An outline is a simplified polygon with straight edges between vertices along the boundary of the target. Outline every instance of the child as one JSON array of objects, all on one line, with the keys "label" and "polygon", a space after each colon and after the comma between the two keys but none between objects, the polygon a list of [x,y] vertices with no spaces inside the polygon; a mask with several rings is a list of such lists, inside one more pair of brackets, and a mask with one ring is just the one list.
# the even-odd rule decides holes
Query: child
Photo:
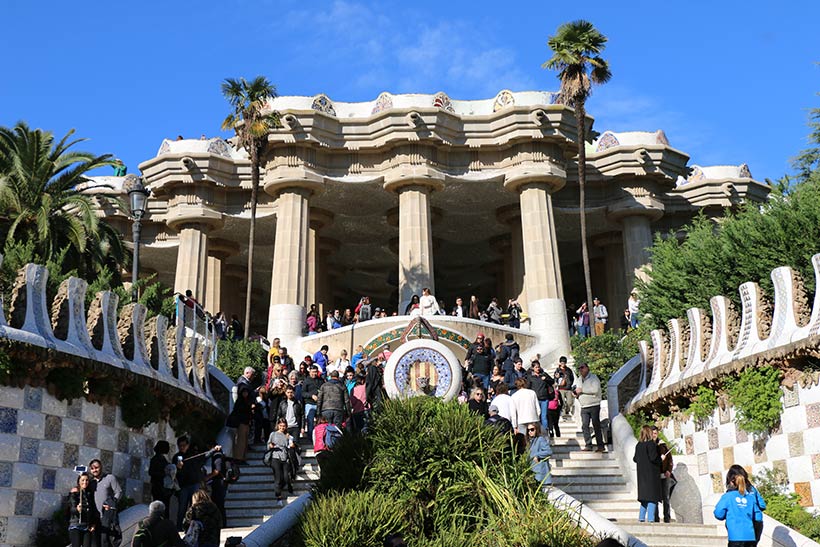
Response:
[{"label": "child", "polygon": [[738,472],[736,468],[730,468],[727,474],[726,483],[727,491],[719,500],[714,510],[714,515],[716,519],[725,521],[728,535],[728,547],[754,547],[756,543],[754,520],[762,520],[756,494],[748,485],[743,473]]}]

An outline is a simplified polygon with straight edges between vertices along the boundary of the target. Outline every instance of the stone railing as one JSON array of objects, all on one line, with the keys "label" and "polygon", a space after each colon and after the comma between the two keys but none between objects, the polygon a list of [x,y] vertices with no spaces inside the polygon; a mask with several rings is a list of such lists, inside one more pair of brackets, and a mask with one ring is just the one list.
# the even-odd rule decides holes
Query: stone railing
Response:
[{"label": "stone railing", "polygon": [[57,352],[94,363],[98,369],[100,365],[110,367],[109,371],[135,375],[160,388],[175,390],[180,395],[200,405],[223,410],[212,393],[209,369],[215,362],[215,336],[202,320],[197,320],[195,314],[182,311],[176,325],[170,325],[166,317],[160,315],[146,320],[146,308],[140,304],[126,304],[118,313],[118,296],[109,290],[97,293],[86,314],[85,301],[88,283],[74,276],[62,282],[50,307],[46,294],[48,272],[44,266],[28,264],[18,272],[7,307],[8,317],[0,300],[0,340],[43,348],[49,352]]},{"label": "stone railing", "polygon": [[[651,334],[651,345],[641,341],[639,361],[631,360],[618,374],[622,378],[636,366],[641,370],[637,393],[619,393],[621,398],[614,409],[633,411],[643,408],[669,407],[675,399],[688,397],[699,386],[746,367],[797,361],[802,357],[820,358],[820,291],[816,291],[811,309],[801,275],[788,266],[775,268],[771,274],[775,292],[773,306],[756,282],[746,282],[739,287],[742,309],[739,318],[731,301],[723,296],[715,296],[710,300],[711,321],[705,309],[689,308],[686,321],[673,318],[668,324],[668,330],[654,330]],[[792,387],[796,376],[801,383],[817,385],[820,380],[820,371],[808,370],[787,377],[786,387]],[[817,287],[820,286],[820,253],[812,257]]]}]

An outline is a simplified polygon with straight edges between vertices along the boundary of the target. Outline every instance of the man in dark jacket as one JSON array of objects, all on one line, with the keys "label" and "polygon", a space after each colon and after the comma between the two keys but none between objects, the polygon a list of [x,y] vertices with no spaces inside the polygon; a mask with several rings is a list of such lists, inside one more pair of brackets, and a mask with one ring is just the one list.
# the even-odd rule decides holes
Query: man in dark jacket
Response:
[{"label": "man in dark jacket", "polygon": [[102,464],[99,459],[94,459],[89,464],[89,468],[92,478],[90,489],[94,492],[95,504],[100,516],[100,525],[96,531],[97,545],[101,547],[108,547],[121,537],[117,509],[117,505],[122,495],[122,490],[114,474],[103,473]]},{"label": "man in dark jacket", "polygon": [[324,382],[323,378],[319,377],[319,368],[315,365],[309,365],[309,376],[303,381],[302,388],[302,396],[304,403],[304,412],[307,424],[307,435],[308,439],[312,439],[313,432],[318,402],[318,396],[319,390]]},{"label": "man in dark jacket", "polygon": [[532,360],[530,370],[530,387],[536,394],[541,412],[540,420],[543,431],[549,431],[548,424],[548,403],[550,399],[550,395],[554,396],[554,380],[542,370],[541,363],[537,360]]},{"label": "man in dark jacket", "polygon": [[515,360],[519,358],[520,350],[519,344],[514,339],[512,333],[507,333],[505,336],[505,340],[499,347],[499,351],[497,356],[497,360],[505,374],[513,370],[514,366]]},{"label": "man in dark jacket", "polygon": [[489,405],[489,416],[485,421],[485,425],[489,425],[497,428],[501,433],[510,434],[512,433],[513,429],[511,422],[506,418],[500,415],[498,407],[494,405]]},{"label": "man in dark jacket", "polygon": [[484,334],[481,332],[479,332],[476,337],[475,341],[470,346],[467,351],[465,358],[465,367],[469,370],[471,366],[473,357],[478,347],[484,347]]},{"label": "man in dark jacket", "polygon": [[366,399],[372,410],[376,410],[381,404],[384,398],[383,377],[383,358],[380,356],[366,360],[366,372],[365,387]]},{"label": "man in dark jacket", "polygon": [[153,547],[159,545],[170,547],[185,547],[186,544],[182,541],[173,522],[163,516],[166,510],[165,504],[161,501],[154,501],[149,505],[148,516],[140,522],[132,541],[132,547]]},{"label": "man in dark jacket", "polygon": [[[667,445],[659,438],[659,430],[657,426],[652,426],[652,435],[653,439],[658,445],[659,452],[661,457],[661,488],[663,507],[663,522],[667,523],[671,522],[670,500],[672,484],[677,482],[672,475],[673,465],[673,456]],[[660,511],[656,511],[656,515],[655,521],[659,523],[659,515]]]},{"label": "man in dark jacket", "polygon": [[505,382],[508,385],[510,394],[512,394],[516,391],[515,382],[518,378],[527,378],[527,371],[523,367],[523,363],[521,358],[517,357],[514,362],[514,366],[512,370],[507,371],[505,374]]},{"label": "man in dark jacket", "polygon": [[472,373],[477,382],[484,386],[485,391],[489,389],[489,383],[492,370],[492,357],[485,350],[484,346],[482,345],[476,347],[475,353],[473,353],[470,365],[468,371]]},{"label": "man in dark jacket", "polygon": [[191,503],[193,495],[199,489],[202,479],[202,468],[207,459],[211,457],[216,451],[221,451],[221,445],[215,445],[210,451],[199,454],[191,454],[189,437],[182,436],[177,439],[179,452],[174,455],[172,461],[177,467],[177,481],[180,487],[177,520],[177,527],[178,531],[184,531],[183,524],[186,511]]},{"label": "man in dark jacket", "polygon": [[323,416],[331,423],[341,428],[346,414],[349,414],[350,405],[348,392],[346,388],[339,379],[339,372],[334,370],[330,374],[330,380],[321,386],[319,390],[317,405],[318,412]]},{"label": "man in dark jacket", "polygon": [[277,411],[277,419],[286,419],[288,426],[288,432],[295,440],[299,439],[302,427],[304,415],[302,407],[295,397],[295,388],[292,386],[287,386],[285,393],[286,398],[280,401]]}]

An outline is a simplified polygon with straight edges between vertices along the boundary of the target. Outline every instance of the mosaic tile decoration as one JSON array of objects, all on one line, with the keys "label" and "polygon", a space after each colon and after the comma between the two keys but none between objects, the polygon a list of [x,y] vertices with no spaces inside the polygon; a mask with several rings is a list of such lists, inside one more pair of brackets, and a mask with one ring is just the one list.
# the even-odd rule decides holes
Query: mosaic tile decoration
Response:
[{"label": "mosaic tile decoration", "polygon": [[507,90],[502,90],[496,97],[493,107],[493,112],[498,112],[498,111],[508,107],[514,106],[515,102],[514,97],[511,91]]},{"label": "mosaic tile decoration", "polygon": [[331,116],[336,116],[335,109],[331,100],[324,94],[318,94],[314,99],[312,105],[312,109],[317,111],[322,112]]},{"label": "mosaic tile decoration", "polygon": [[439,92],[434,95],[433,101],[433,106],[449,112],[454,113],[454,108],[450,99],[444,92]]},{"label": "mosaic tile decoration", "polygon": [[[373,339],[366,344],[363,351],[369,355],[383,346],[399,339],[404,331],[404,328],[397,328],[386,332]],[[470,346],[472,342],[459,334],[450,330],[436,327],[434,329],[438,337],[455,343],[467,350]]]},{"label": "mosaic tile decoration", "polygon": [[387,92],[383,92],[378,96],[370,114],[374,115],[380,112],[394,108],[393,107],[393,98],[391,94]]},{"label": "mosaic tile decoration", "polygon": [[402,393],[410,394],[416,392],[416,386],[412,385],[413,379],[417,376],[419,368],[427,369],[434,368],[436,378],[434,396],[441,397],[447,393],[453,381],[449,363],[443,354],[431,348],[417,348],[409,351],[401,357],[396,366],[394,379],[397,386]]},{"label": "mosaic tile decoration", "polygon": [[619,146],[620,144],[617,138],[613,133],[609,131],[605,131],[601,138],[599,140],[596,148],[596,152],[600,152],[616,146]]}]

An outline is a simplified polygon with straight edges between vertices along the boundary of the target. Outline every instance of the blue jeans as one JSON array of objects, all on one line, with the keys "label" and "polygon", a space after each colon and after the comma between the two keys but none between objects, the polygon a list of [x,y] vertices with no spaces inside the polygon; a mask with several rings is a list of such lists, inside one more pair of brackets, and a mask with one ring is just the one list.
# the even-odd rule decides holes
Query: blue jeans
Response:
[{"label": "blue jeans", "polygon": [[639,314],[637,313],[633,313],[635,314],[630,314],[630,326],[631,328],[635,328],[637,327],[639,323],[638,318],[639,320]]},{"label": "blue jeans", "polygon": [[639,522],[654,522],[657,509],[657,502],[648,502],[640,501],[641,505],[639,513]]},{"label": "blue jeans", "polygon": [[542,431],[545,435],[549,431],[548,412],[548,400],[539,400],[540,414],[540,420]]},{"label": "blue jeans", "polygon": [[582,326],[578,326],[578,333],[580,338],[584,338],[589,337],[590,333],[590,326],[588,325],[580,325]]},{"label": "blue jeans", "polygon": [[199,490],[199,484],[197,483],[192,485],[188,485],[180,488],[178,501],[177,530],[183,530],[183,522],[186,512],[192,501],[192,497],[195,492]]},{"label": "blue jeans", "polygon": [[473,375],[476,380],[479,380],[484,387],[485,391],[489,389],[490,380],[490,376],[486,374],[476,374],[474,373]]},{"label": "blue jeans", "polygon": [[317,410],[317,404],[305,403],[304,409],[307,425],[307,432],[308,438],[312,444],[313,441],[313,432]]}]

